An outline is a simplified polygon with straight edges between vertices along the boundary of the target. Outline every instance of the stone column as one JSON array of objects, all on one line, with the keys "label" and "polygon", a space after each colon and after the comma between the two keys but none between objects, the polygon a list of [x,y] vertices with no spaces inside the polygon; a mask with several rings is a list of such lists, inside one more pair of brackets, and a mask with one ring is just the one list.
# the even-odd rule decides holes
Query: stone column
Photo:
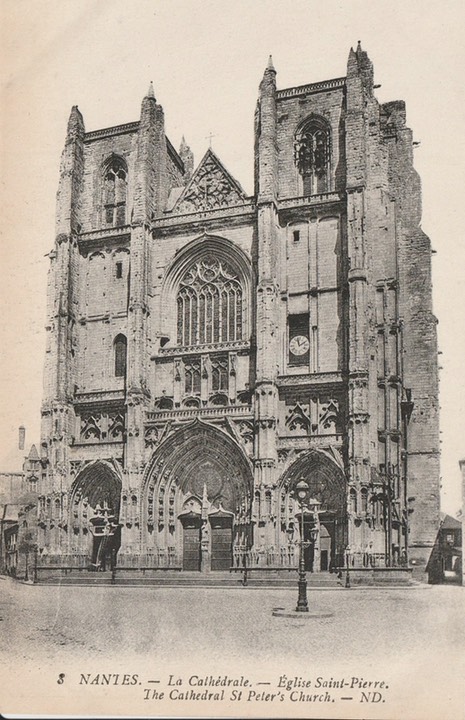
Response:
[{"label": "stone column", "polygon": [[[276,75],[271,58],[260,85],[256,122],[256,176],[257,198],[257,280],[256,303],[256,372],[255,395],[255,489],[275,488],[277,476],[277,434],[278,392],[276,383],[278,364],[279,342],[279,289],[277,279],[278,241],[277,192],[277,125],[276,102]],[[262,516],[264,503],[261,503],[258,532],[256,527],[255,545],[274,544],[274,527],[270,518]]]},{"label": "stone column", "polygon": [[[372,68],[365,53],[358,47],[357,52],[351,51],[349,56],[347,74],[346,136],[348,278],[349,288],[349,343],[348,352],[349,400],[348,432],[349,436],[349,482],[358,490],[361,484],[368,484],[370,480],[369,445],[369,384],[368,339],[369,308],[368,297],[368,252],[365,233],[367,172],[366,167],[366,118],[365,113],[367,97],[372,91]],[[347,541],[351,548],[357,547],[361,539],[356,536],[356,529],[348,503],[349,523]]]},{"label": "stone column", "polygon": [[76,320],[73,301],[77,283],[77,236],[79,232],[79,200],[83,171],[83,143],[85,132],[83,117],[75,105],[69,117],[65,146],[62,154],[56,210],[56,236],[53,250],[49,253],[50,261],[48,285],[46,337],[47,348],[44,369],[44,393],[42,406],[41,439],[41,461],[43,468],[47,468],[47,478],[39,483],[39,494],[54,494],[54,498],[60,497],[62,507],[64,494],[69,489],[68,464],[68,448],[75,431],[75,418],[73,403],[75,376],[74,361],[71,351],[74,340],[74,327]]},{"label": "stone column", "polygon": [[[128,353],[126,386],[127,438],[125,452],[124,470],[127,488],[136,493],[139,505],[143,502],[141,485],[145,462],[144,424],[150,398],[149,382],[148,319],[150,310],[148,300],[149,272],[149,257],[151,241],[151,219],[165,207],[167,194],[166,169],[166,139],[164,129],[164,116],[162,107],[156,103],[152,85],[142,103],[134,166],[134,191],[131,224],[131,267],[128,312]],[[147,528],[141,528],[142,539]],[[121,541],[124,547],[124,533]],[[140,518],[145,516],[139,511]],[[145,547],[142,541],[141,551]]]}]

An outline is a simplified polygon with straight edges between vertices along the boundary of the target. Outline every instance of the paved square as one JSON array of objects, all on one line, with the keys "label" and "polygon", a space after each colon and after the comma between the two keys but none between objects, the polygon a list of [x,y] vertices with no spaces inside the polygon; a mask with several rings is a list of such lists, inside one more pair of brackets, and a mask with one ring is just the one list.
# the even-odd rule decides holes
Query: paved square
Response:
[{"label": "paved square", "polygon": [[[465,590],[461,587],[427,586],[393,589],[318,590],[309,593],[310,607],[333,615],[315,619],[272,617],[273,608],[293,608],[297,597],[294,590],[122,587],[28,586],[1,578],[2,673],[7,679],[2,712],[49,712],[54,708],[93,713],[188,714],[218,714],[263,716],[332,717],[346,717],[429,718],[463,717],[465,664]],[[206,690],[226,693],[222,700],[205,702],[199,695]],[[224,690],[225,677],[238,684]],[[232,690],[243,693],[238,701]],[[162,703],[157,695],[165,693]]]}]

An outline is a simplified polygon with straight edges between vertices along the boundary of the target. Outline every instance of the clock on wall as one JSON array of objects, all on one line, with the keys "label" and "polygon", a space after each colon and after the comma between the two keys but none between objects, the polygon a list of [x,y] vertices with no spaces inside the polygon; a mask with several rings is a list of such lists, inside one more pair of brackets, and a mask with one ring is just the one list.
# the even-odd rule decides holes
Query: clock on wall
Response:
[{"label": "clock on wall", "polygon": [[302,335],[296,335],[289,341],[289,349],[291,353],[295,356],[301,356],[305,354],[309,351],[309,340],[306,336]]}]

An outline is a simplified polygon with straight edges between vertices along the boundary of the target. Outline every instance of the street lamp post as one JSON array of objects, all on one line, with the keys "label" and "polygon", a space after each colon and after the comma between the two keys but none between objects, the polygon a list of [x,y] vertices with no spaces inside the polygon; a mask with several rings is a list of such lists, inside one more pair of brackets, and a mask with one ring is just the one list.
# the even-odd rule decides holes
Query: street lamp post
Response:
[{"label": "street lamp post", "polygon": [[294,491],[294,499],[299,503],[301,516],[300,544],[299,567],[298,592],[298,599],[296,612],[308,612],[307,587],[307,581],[305,568],[304,545],[304,507],[310,495],[310,489],[307,482],[302,479],[296,485]]},{"label": "street lamp post", "polygon": [[349,567],[350,555],[351,549],[349,545],[346,548],[346,572],[345,585],[346,589],[351,587],[350,582]]},{"label": "street lamp post", "polygon": [[36,583],[38,582],[38,546],[37,543],[34,547],[34,565],[33,582]]}]

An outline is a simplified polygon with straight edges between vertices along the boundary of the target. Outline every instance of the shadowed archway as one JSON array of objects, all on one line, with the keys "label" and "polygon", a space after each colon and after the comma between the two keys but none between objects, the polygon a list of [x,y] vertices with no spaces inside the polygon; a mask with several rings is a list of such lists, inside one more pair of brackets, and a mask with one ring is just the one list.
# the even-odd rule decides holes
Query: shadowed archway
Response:
[{"label": "shadowed archway", "polygon": [[120,476],[114,466],[107,461],[99,460],[88,464],[83,468],[74,481],[70,492],[69,518],[70,552],[89,556],[89,562],[95,560],[97,553],[96,544],[94,538],[99,532],[107,534],[111,531],[113,539],[109,549],[116,553],[120,545],[120,531],[118,527],[122,484]]},{"label": "shadowed archway", "polygon": [[320,450],[313,450],[301,454],[287,469],[280,480],[278,492],[278,505],[279,509],[278,524],[279,542],[282,547],[296,542],[300,535],[300,529],[297,520],[300,511],[293,497],[294,486],[302,479],[309,485],[310,497],[319,503],[318,519],[319,527],[319,545],[318,550],[322,550],[322,556],[318,555],[318,566],[315,570],[326,570],[341,563],[347,539],[347,516],[346,483],[344,471],[328,453]]},{"label": "shadowed archway", "polygon": [[[205,554],[215,548],[215,537],[209,537],[209,531],[229,523],[231,530],[231,557],[234,543],[245,544],[249,542],[253,480],[252,470],[249,461],[237,443],[226,433],[197,419],[178,430],[155,451],[146,472],[143,491],[143,551],[149,556],[157,556],[159,564],[165,562],[167,557],[176,558],[176,563],[182,566],[183,556],[186,551],[184,529],[189,518],[191,529],[199,528],[198,543],[203,538]],[[208,519],[215,516],[215,524]],[[219,523],[218,512],[223,519]]]}]

